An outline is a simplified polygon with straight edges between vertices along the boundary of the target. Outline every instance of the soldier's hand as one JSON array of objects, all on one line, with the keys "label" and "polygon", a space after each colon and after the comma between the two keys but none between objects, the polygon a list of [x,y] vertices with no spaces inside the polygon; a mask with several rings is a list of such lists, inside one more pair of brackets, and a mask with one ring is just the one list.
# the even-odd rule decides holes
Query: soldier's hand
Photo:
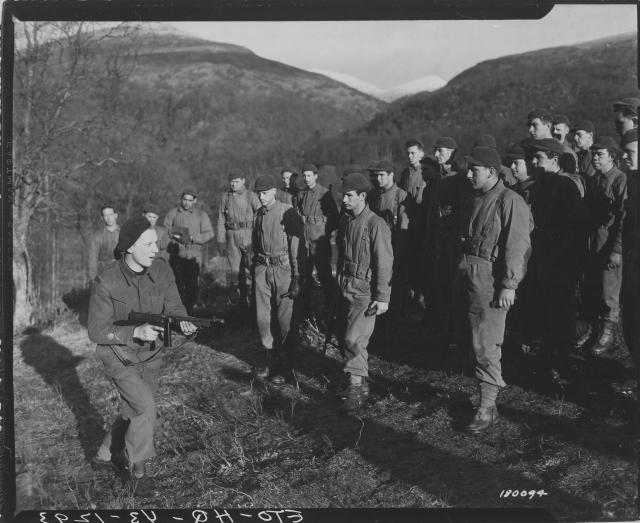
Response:
[{"label": "soldier's hand", "polygon": [[138,326],[134,330],[133,337],[142,341],[154,341],[158,338],[159,334],[163,332],[163,328],[162,327],[146,323]]},{"label": "soldier's hand", "polygon": [[501,289],[496,300],[495,301],[497,308],[503,308],[507,309],[514,305],[515,301],[515,289]]},{"label": "soldier's hand", "polygon": [[607,265],[607,269],[613,269],[617,268],[621,265],[622,261],[622,257],[621,254],[617,253],[612,253],[609,258]]},{"label": "soldier's hand", "polygon": [[179,325],[182,332],[185,336],[187,336],[192,334],[196,332],[198,328],[192,323],[188,321],[181,321]]},{"label": "soldier's hand", "polygon": [[388,303],[379,301],[372,301],[367,310],[365,315],[369,316],[374,315],[380,315],[388,311]]},{"label": "soldier's hand", "polygon": [[297,278],[292,278],[289,286],[288,291],[286,294],[288,297],[294,300],[298,297],[300,290],[300,288],[299,283]]}]

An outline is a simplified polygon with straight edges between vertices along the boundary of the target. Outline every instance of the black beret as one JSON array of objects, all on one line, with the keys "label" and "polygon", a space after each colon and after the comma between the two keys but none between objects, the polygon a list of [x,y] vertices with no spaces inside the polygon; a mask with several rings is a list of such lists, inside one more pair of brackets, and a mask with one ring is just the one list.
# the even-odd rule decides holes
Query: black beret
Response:
[{"label": "black beret", "polygon": [[371,183],[368,177],[363,174],[359,172],[355,172],[349,174],[344,177],[342,185],[340,192],[345,193],[354,190],[358,192],[369,191],[372,187]]},{"label": "black beret", "polygon": [[497,171],[502,164],[500,155],[495,148],[483,146],[473,147],[470,155],[465,158],[469,166],[494,167]]},{"label": "black beret", "polygon": [[588,120],[579,120],[573,125],[571,130],[575,132],[581,130],[592,133],[595,132],[595,128],[592,122]]},{"label": "black beret", "polygon": [[441,148],[456,149],[458,148],[456,141],[451,137],[439,137],[434,144],[433,148],[438,148],[443,147]]},{"label": "black beret", "polygon": [[139,216],[127,220],[120,229],[118,243],[116,249],[120,252],[124,252],[132,246],[145,231],[152,227],[150,223],[144,216]]},{"label": "black beret", "polygon": [[589,149],[595,150],[600,149],[606,149],[611,152],[618,151],[619,147],[616,141],[612,137],[606,136],[599,136],[594,142]]},{"label": "black beret", "polygon": [[394,168],[393,163],[389,160],[383,160],[385,159],[375,162],[369,166],[368,170],[375,172],[383,171],[389,173],[394,172]]},{"label": "black beret", "polygon": [[308,163],[304,165],[303,166],[301,170],[303,173],[307,171],[313,171],[311,172],[316,173],[319,171],[318,170],[317,166],[312,163]]},{"label": "black beret", "polygon": [[542,108],[536,108],[529,112],[527,116],[527,122],[529,123],[533,121],[533,120],[537,118],[551,122],[553,118],[552,114],[547,110]]},{"label": "black beret", "polygon": [[158,206],[154,204],[150,203],[148,203],[144,205],[143,209],[143,213],[153,213],[159,216],[160,215],[160,211]]},{"label": "black beret", "polygon": [[626,108],[636,114],[638,113],[638,108],[640,105],[640,99],[632,97],[627,97],[629,98],[624,98],[620,100],[613,102],[613,110],[616,111]]},{"label": "black beret", "polygon": [[255,182],[254,189],[255,192],[259,192],[269,190],[277,187],[277,183],[274,177],[269,174],[261,175],[257,177]]},{"label": "black beret", "polygon": [[572,127],[569,119],[566,115],[560,114],[556,114],[554,115],[553,116],[552,123],[555,124],[553,125],[562,123],[566,124],[568,127]]},{"label": "black beret", "polygon": [[196,191],[191,188],[184,188],[181,194],[182,196],[186,195],[190,195],[194,197],[194,198],[198,198],[197,197]]},{"label": "black beret", "polygon": [[483,134],[476,139],[472,147],[484,146],[482,147],[490,147],[495,149],[497,148],[497,144],[495,139],[492,135],[488,134]]},{"label": "black beret", "polygon": [[624,133],[622,137],[620,146],[623,147],[629,143],[636,142],[638,141],[638,131],[636,128],[632,129],[631,129]]},{"label": "black beret", "polygon": [[534,150],[546,152],[552,152],[556,154],[561,155],[566,152],[562,144],[555,139],[551,138],[544,138],[546,139],[534,140],[530,141],[530,147]]}]

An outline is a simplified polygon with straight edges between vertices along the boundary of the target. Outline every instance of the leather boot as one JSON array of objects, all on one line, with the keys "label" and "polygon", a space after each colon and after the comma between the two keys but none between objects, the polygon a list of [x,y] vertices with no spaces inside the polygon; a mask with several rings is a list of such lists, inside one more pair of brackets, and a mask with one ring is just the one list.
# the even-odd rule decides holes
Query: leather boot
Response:
[{"label": "leather boot", "polygon": [[254,371],[255,376],[260,379],[266,379],[269,377],[273,363],[272,349],[262,349],[259,358],[259,363],[255,366]]},{"label": "leather boot", "polygon": [[605,320],[601,322],[597,338],[594,345],[591,349],[591,353],[596,356],[604,354],[611,351],[613,348],[614,339],[613,330],[613,322]]},{"label": "leather boot", "polygon": [[499,420],[499,415],[495,404],[488,407],[481,407],[477,410],[473,419],[465,429],[465,431],[474,434],[478,434],[485,431]]},{"label": "leather boot", "polygon": [[575,347],[579,349],[585,348],[590,348],[593,344],[597,335],[597,326],[594,321],[588,321],[587,327],[585,331],[576,341]]}]

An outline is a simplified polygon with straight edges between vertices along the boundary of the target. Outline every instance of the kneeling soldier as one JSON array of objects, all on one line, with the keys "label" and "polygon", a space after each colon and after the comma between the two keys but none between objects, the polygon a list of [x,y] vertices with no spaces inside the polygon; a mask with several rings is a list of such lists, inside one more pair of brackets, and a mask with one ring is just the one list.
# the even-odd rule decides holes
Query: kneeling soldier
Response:
[{"label": "kneeling soldier", "polygon": [[372,188],[369,181],[363,173],[351,173],[344,178],[342,186],[344,213],[339,222],[337,239],[338,257],[338,277],[339,291],[336,314],[337,333],[346,358],[344,372],[350,375],[348,387],[341,394],[346,411],[354,411],[361,407],[368,395],[369,389],[366,379],[368,375],[368,357],[367,346],[374,329],[376,316],[387,312],[390,298],[393,257],[390,229],[384,220],[373,212],[366,203],[367,192]]},{"label": "kneeling soldier", "polygon": [[[256,370],[256,375],[263,379],[269,379],[276,384],[283,384],[287,378],[293,378],[292,367],[292,358],[295,341],[294,301],[299,293],[299,280],[301,264],[298,256],[304,254],[303,221],[291,205],[276,200],[276,180],[271,174],[257,177],[255,189],[262,207],[257,211],[253,232],[255,298],[258,328],[263,350],[264,361]],[[274,315],[276,320],[272,321]]]},{"label": "kneeling soldier", "polygon": [[499,389],[505,386],[501,370],[501,352],[507,311],[514,303],[516,290],[526,271],[526,266],[530,250],[530,218],[529,209],[523,198],[513,191],[504,187],[499,175],[501,160],[499,153],[494,149],[486,147],[475,147],[467,159],[469,167],[467,175],[473,190],[472,196],[466,200],[461,212],[461,247],[456,280],[467,314],[471,335],[471,342],[475,357],[475,374],[480,383],[481,403],[472,422],[466,428],[467,432],[481,433],[497,420],[496,400]]},{"label": "kneeling soldier", "polygon": [[[164,258],[157,258],[157,233],[146,218],[140,216],[129,220],[120,228],[117,250],[122,257],[96,277],[92,287],[88,316],[88,335],[97,345],[97,355],[104,365],[106,373],[121,396],[121,412],[99,449],[95,463],[107,463],[111,460],[121,470],[128,469],[132,479],[136,481],[135,494],[142,496],[152,496],[155,490],[153,480],[145,474],[145,461],[156,455],[153,440],[156,415],[155,394],[162,362],[162,349],[154,344],[163,328],[146,323],[138,326],[126,324],[131,311],[158,314],[162,313],[186,316],[186,310],[180,299],[172,270]],[[180,328],[185,335],[195,333],[196,327],[190,322],[180,322]]]}]

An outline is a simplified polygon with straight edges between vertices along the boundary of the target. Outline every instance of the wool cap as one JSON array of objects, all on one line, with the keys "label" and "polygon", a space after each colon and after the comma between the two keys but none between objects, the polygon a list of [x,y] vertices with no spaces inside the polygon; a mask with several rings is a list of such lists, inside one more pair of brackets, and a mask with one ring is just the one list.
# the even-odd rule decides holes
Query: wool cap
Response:
[{"label": "wool cap", "polygon": [[552,152],[556,154],[561,155],[566,152],[562,144],[555,139],[551,138],[544,138],[546,139],[534,140],[530,141],[530,147],[535,151]]},{"label": "wool cap", "polygon": [[345,193],[352,191],[362,192],[363,191],[369,191],[372,187],[371,183],[368,177],[363,174],[358,172],[348,174],[344,177],[342,186],[340,192]]},{"label": "wool cap", "polygon": [[513,144],[508,150],[504,158],[505,164],[509,164],[518,159],[525,160],[525,152],[524,147],[518,144]]},{"label": "wool cap", "polygon": [[235,179],[241,179],[246,177],[243,174],[238,171],[234,170],[230,170],[227,175],[228,181],[231,181]]},{"label": "wool cap", "polygon": [[628,98],[624,98],[620,100],[613,102],[613,110],[616,111],[627,108],[637,115],[638,111],[638,107],[640,106],[640,98],[629,97]]},{"label": "wool cap", "polygon": [[277,183],[274,177],[269,174],[264,174],[266,175],[261,175],[257,177],[255,182],[254,189],[255,192],[259,192],[269,190],[277,187]]},{"label": "wool cap", "polygon": [[634,129],[631,129],[624,133],[621,140],[620,146],[623,147],[628,144],[633,142],[637,142],[638,140],[638,131],[635,127]]},{"label": "wool cap", "polygon": [[456,142],[453,137],[448,137],[444,136],[446,137],[439,137],[434,144],[434,149],[436,148],[440,148],[457,149],[458,147]]},{"label": "wool cap", "polygon": [[573,125],[571,130],[574,132],[581,130],[592,133],[595,132],[595,128],[593,123],[591,121],[587,120],[579,120]]},{"label": "wool cap", "polygon": [[151,225],[148,219],[143,216],[136,216],[138,217],[131,218],[124,223],[120,229],[118,243],[116,249],[120,252],[124,252],[132,246],[145,231],[151,228]]},{"label": "wool cap", "polygon": [[592,150],[602,149],[606,149],[611,152],[619,151],[619,147],[617,143],[612,137],[608,136],[598,136],[594,141],[590,148]]},{"label": "wool cap", "polygon": [[498,170],[502,164],[500,155],[495,148],[483,146],[473,147],[470,155],[465,158],[469,167],[473,166],[492,167]]},{"label": "wool cap", "polygon": [[301,172],[312,171],[310,172],[317,173],[318,171],[318,169],[316,165],[312,163],[308,163],[302,166]]},{"label": "wool cap", "polygon": [[483,134],[476,138],[475,143],[474,141],[473,147],[483,146],[484,147],[489,147],[497,149],[497,144],[495,139],[492,135],[488,134]]},{"label": "wool cap", "polygon": [[143,213],[153,213],[159,216],[160,216],[160,211],[158,206],[154,204],[150,203],[148,203],[143,206]]},{"label": "wool cap", "polygon": [[186,188],[182,190],[181,196],[188,195],[190,195],[194,197],[192,198],[197,198],[197,196],[196,191],[192,188]]},{"label": "wool cap", "polygon": [[394,172],[394,167],[392,161],[384,159],[373,163],[369,166],[368,170],[372,172],[378,172],[383,171],[389,173]]}]

